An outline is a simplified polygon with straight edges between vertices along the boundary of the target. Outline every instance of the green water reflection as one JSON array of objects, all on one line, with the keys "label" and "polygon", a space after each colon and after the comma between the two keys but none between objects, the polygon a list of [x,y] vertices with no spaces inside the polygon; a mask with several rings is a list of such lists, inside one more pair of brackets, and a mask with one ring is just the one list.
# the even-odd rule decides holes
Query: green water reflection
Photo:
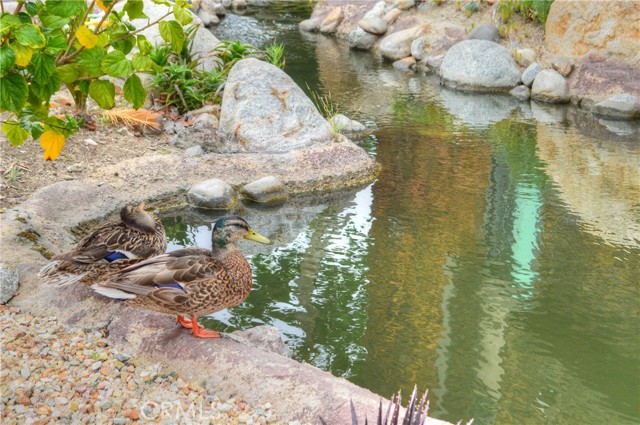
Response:
[{"label": "green water reflection", "polygon": [[[254,266],[255,289],[243,305],[214,315],[207,325],[226,332],[266,323],[278,327],[299,360],[311,363],[386,396],[401,388],[406,394],[415,384],[430,388],[431,415],[449,421],[474,417],[476,424],[638,424],[640,418],[640,144],[623,137],[585,136],[581,121],[566,119],[561,109],[547,111],[552,122],[541,122],[512,100],[492,97],[490,106],[481,98],[461,98],[465,108],[477,103],[480,113],[457,109],[454,93],[442,91],[423,77],[401,75],[380,62],[365,73],[360,66],[362,56],[352,56],[344,45],[322,38],[312,44],[295,31],[279,33],[279,39],[294,45],[289,70],[301,86],[309,75],[318,88],[335,92],[345,112],[377,121],[374,152],[383,169],[375,184],[331,201],[322,201],[311,207],[267,211],[244,206],[239,210],[257,230],[278,241],[273,248],[243,246]],[[172,248],[185,245],[209,246],[210,224],[219,214],[195,218],[165,217]],[[376,92],[382,80],[389,91],[383,96]],[[335,63],[343,63],[341,73],[330,72]],[[304,57],[303,50],[317,59],[317,64]]]}]

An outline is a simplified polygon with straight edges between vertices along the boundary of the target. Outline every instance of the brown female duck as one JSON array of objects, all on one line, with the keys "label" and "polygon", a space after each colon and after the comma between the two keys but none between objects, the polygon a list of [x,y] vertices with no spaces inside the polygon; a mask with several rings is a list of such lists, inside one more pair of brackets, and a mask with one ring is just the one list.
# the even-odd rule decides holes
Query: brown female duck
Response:
[{"label": "brown female duck", "polygon": [[[125,268],[91,286],[97,293],[112,298],[125,300],[128,305],[169,314],[176,315],[178,323],[184,327],[190,329],[195,336],[203,338],[220,338],[219,332],[205,330],[197,321],[197,317],[211,314],[222,309],[240,304],[250,294],[252,283],[252,274],[250,265],[242,253],[235,247],[235,242],[243,238],[261,243],[271,243],[268,239],[255,232],[243,218],[236,216],[226,216],[216,221],[212,233],[212,251],[200,248],[187,248],[156,256]],[[188,321],[182,316],[189,316]]]},{"label": "brown female duck", "polygon": [[77,282],[88,284],[93,283],[104,274],[166,251],[167,244],[165,230],[159,219],[152,214],[144,210],[144,203],[138,206],[128,205],[122,208],[120,212],[120,222],[105,224],[84,237],[72,251],[54,256],[51,261],[41,269],[39,275],[46,283],[62,286]]}]

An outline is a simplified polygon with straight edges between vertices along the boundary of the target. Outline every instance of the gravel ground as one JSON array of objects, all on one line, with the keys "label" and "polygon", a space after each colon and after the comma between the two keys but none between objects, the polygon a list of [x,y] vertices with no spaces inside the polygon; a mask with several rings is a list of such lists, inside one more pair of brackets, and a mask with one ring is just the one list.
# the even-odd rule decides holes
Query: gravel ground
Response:
[{"label": "gravel ground", "polygon": [[250,406],[240,400],[222,400],[205,389],[206,383],[185,382],[174,373],[163,374],[159,365],[149,365],[118,352],[109,346],[101,331],[92,330],[66,331],[55,317],[42,318],[34,317],[13,307],[0,306],[0,342],[2,350],[0,368],[1,411],[3,424],[152,424],[249,424],[300,425],[300,422],[285,422],[277,418],[268,402],[255,406]]}]

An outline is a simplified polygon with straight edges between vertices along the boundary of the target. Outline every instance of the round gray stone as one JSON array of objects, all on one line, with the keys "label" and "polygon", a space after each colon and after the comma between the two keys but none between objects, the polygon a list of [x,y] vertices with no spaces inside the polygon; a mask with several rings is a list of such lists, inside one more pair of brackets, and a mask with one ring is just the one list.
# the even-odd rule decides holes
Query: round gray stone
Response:
[{"label": "round gray stone", "polygon": [[526,86],[530,88],[532,85],[534,80],[537,75],[542,69],[540,65],[536,61],[528,66],[525,70],[522,75],[522,83]]},{"label": "round gray stone", "polygon": [[288,198],[288,191],[285,185],[278,179],[272,176],[267,176],[246,185],[240,190],[241,195],[252,201],[262,203],[277,203],[286,201]]},{"label": "round gray stone", "polygon": [[497,27],[489,24],[485,24],[477,27],[472,30],[467,37],[467,39],[473,39],[490,41],[498,43],[500,39],[500,35]]},{"label": "round gray stone", "polygon": [[370,50],[378,39],[378,36],[372,34],[365,31],[361,28],[357,28],[350,33],[348,39],[350,47],[355,49],[366,50]]},{"label": "round gray stone", "polygon": [[564,103],[569,102],[570,97],[566,80],[561,74],[554,70],[550,69],[545,69],[538,73],[533,83],[531,93],[531,97],[536,100],[549,103]]},{"label": "round gray stone", "polygon": [[454,45],[446,54],[439,70],[442,80],[445,85],[463,90],[485,92],[493,92],[508,91],[519,84],[521,75],[511,54],[507,49],[500,45],[490,41],[473,39],[465,40]]},{"label": "round gray stone", "polygon": [[519,85],[511,90],[510,93],[512,96],[519,100],[525,101],[529,99],[530,97],[530,88],[524,85]]},{"label": "round gray stone", "polygon": [[194,185],[188,190],[187,197],[189,204],[200,208],[211,209],[228,209],[234,206],[237,201],[237,195],[231,186],[223,180],[217,179],[210,179]]},{"label": "round gray stone", "polygon": [[19,283],[19,278],[16,268],[8,264],[4,263],[0,263],[0,305],[4,304],[10,300],[16,293],[18,289]]}]

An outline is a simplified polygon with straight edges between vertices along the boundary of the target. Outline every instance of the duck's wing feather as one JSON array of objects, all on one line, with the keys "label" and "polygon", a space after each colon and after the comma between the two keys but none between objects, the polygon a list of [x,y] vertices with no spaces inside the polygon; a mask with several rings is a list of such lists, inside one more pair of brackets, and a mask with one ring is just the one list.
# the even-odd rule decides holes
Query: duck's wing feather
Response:
[{"label": "duck's wing feather", "polygon": [[163,285],[179,285],[181,289],[193,282],[199,281],[211,277],[217,277],[222,273],[226,274],[226,270],[223,264],[211,256],[211,252],[200,248],[188,248],[159,255],[130,266],[111,276],[107,280],[99,283],[100,285],[113,287],[140,295],[146,295],[149,289],[171,289],[181,291],[177,288],[162,288]]}]

